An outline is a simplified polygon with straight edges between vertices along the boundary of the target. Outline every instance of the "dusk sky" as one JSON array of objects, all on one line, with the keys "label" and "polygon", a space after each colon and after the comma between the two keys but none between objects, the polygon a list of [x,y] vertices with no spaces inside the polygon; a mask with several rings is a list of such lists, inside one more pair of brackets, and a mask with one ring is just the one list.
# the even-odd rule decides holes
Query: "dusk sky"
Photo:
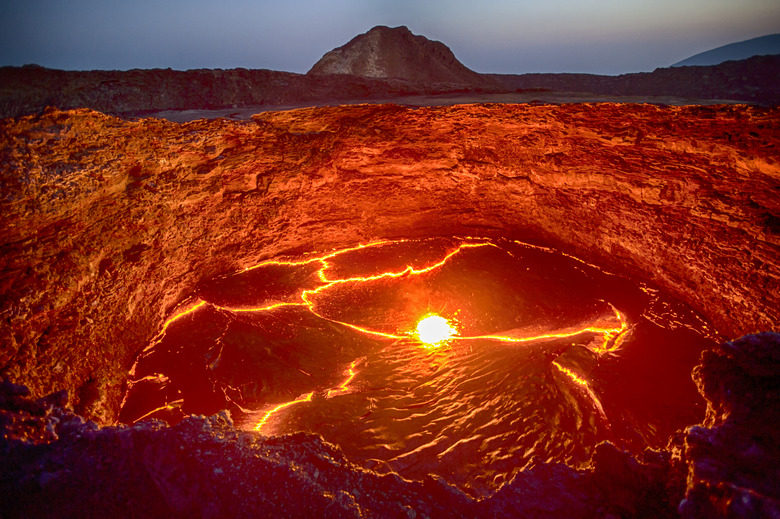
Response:
[{"label": "dusk sky", "polygon": [[281,0],[5,0],[0,19],[0,65],[21,65],[31,63],[67,70],[153,68],[260,68],[305,73],[323,54],[376,25],[406,25],[413,33],[444,42],[466,66],[480,72],[515,73],[538,72],[584,72],[606,74],[651,71],[715,47],[780,31],[780,0],[769,0]]}]

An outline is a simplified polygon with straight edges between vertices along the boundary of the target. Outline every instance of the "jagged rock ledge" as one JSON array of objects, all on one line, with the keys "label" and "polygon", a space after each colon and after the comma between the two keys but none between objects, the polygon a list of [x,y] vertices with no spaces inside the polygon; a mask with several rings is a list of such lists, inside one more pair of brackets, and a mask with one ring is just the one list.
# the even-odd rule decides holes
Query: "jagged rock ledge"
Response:
[{"label": "jagged rock ledge", "polygon": [[67,394],[62,391],[34,401],[27,388],[4,381],[0,388],[0,492],[2,517],[70,517],[84,515],[126,517],[246,517],[269,516],[300,517],[649,517],[777,517],[780,513],[778,402],[780,398],[780,334],[766,333],[741,338],[704,355],[694,377],[709,406],[705,424],[680,432],[665,451],[647,451],[636,459],[607,443],[598,446],[589,469],[575,470],[563,465],[540,464],[519,474],[491,497],[475,501],[437,477],[429,476],[423,481],[407,481],[394,474],[379,475],[350,464],[338,449],[315,436],[301,433],[277,438],[235,429],[226,411],[211,417],[189,417],[173,428],[153,419],[130,426],[100,427],[66,409]]}]

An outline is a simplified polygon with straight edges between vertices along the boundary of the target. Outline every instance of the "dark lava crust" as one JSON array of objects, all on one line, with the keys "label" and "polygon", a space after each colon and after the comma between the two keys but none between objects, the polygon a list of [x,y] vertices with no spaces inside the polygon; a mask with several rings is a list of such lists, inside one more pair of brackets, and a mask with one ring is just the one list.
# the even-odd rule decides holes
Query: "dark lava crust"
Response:
[{"label": "dark lava crust", "polygon": [[704,353],[694,377],[708,404],[707,420],[673,436],[667,450],[646,452],[637,459],[605,442],[598,447],[589,469],[577,471],[560,464],[542,464],[523,472],[489,498],[475,501],[434,475],[419,481],[407,481],[394,474],[378,475],[349,463],[337,448],[310,434],[270,437],[235,429],[228,413],[189,417],[172,428],[157,420],[142,421],[132,426],[100,427],[68,410],[64,391],[34,401],[26,388],[6,381],[0,387],[0,496],[0,515],[5,518],[20,517],[510,517],[778,517],[780,513],[780,434],[776,425],[780,422],[780,334],[766,332],[741,338]]}]

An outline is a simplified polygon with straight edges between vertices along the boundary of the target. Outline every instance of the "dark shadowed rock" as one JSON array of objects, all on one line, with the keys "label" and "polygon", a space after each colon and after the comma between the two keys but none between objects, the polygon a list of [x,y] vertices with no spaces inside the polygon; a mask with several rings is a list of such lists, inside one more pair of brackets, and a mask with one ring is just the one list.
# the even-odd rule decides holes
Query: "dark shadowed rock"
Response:
[{"label": "dark shadowed rock", "polygon": [[740,100],[769,105],[777,105],[780,101],[780,83],[777,79],[780,74],[780,56],[757,56],[737,61],[729,61],[718,65],[659,68],[651,72],[642,72],[610,76],[591,74],[554,73],[506,74],[490,74],[506,88],[523,90],[546,89],[557,91],[583,91],[606,95],[677,96],[694,99]]},{"label": "dark shadowed rock", "polygon": [[716,350],[703,352],[701,365],[694,370],[694,379],[708,402],[706,418],[703,425],[690,428],[685,439],[684,455],[688,460],[688,491],[680,509],[684,517],[695,518],[730,517],[780,517],[780,333],[765,332],[760,334],[746,336],[723,345]]},{"label": "dark shadowed rock", "polygon": [[740,60],[759,55],[775,55],[780,54],[780,34],[772,34],[743,41],[728,44],[706,51],[702,52],[673,64],[672,67],[687,66],[715,65],[730,60]]},{"label": "dark shadowed rock", "polygon": [[739,61],[730,61],[716,66],[660,68],[652,72],[606,76],[591,74],[479,74],[461,64],[446,45],[413,34],[406,28],[377,27],[328,53],[306,74],[254,69],[203,69],[182,71],[166,69],[115,71],[68,71],[47,69],[39,66],[0,67],[0,118],[42,113],[48,106],[62,109],[89,108],[112,114],[135,115],[174,110],[231,110],[240,108],[315,105],[371,100],[390,100],[411,96],[441,96],[472,93],[549,90],[611,96],[671,96],[683,99],[685,103],[700,103],[704,100],[738,100],[769,105],[780,103],[780,56],[759,56]]},{"label": "dark shadowed rock", "polygon": [[[301,433],[269,438],[256,432],[238,431],[225,411],[211,417],[189,416],[172,428],[157,420],[145,420],[130,426],[99,427],[58,404],[65,401],[58,396],[44,409],[16,384],[4,383],[0,388],[0,501],[1,517],[261,517],[522,517],[527,518],[678,517],[677,505],[683,517],[703,518],[730,517],[778,517],[778,473],[777,394],[778,371],[772,375],[762,364],[780,348],[780,335],[767,333],[742,338],[705,354],[695,376],[710,406],[733,409],[729,401],[738,401],[739,412],[708,428],[699,425],[688,430],[684,448],[645,452],[637,458],[606,443],[598,446],[589,468],[577,471],[563,464],[538,464],[521,472],[491,496],[477,501],[436,476],[410,482],[392,473],[380,475],[350,463],[337,448],[314,435]],[[683,501],[686,471],[689,485]]]}]

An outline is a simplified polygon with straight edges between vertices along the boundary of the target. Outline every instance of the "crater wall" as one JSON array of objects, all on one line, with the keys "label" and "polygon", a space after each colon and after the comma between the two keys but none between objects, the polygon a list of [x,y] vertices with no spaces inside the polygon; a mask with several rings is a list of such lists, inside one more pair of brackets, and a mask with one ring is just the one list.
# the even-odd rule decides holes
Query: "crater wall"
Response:
[{"label": "crater wall", "polygon": [[641,279],[678,297],[702,313],[724,339],[777,328],[780,297],[780,166],[778,162],[780,110],[749,107],[672,107],[603,104],[550,106],[478,105],[414,109],[391,105],[359,105],[258,114],[251,123],[217,120],[177,124],[157,119],[127,121],[87,110],[55,111],[0,123],[1,202],[0,257],[1,373],[41,394],[68,388],[77,412],[107,424],[117,417],[125,376],[134,359],[199,281],[278,255],[319,251],[382,238],[445,235],[507,237],[555,247],[605,268]]}]

